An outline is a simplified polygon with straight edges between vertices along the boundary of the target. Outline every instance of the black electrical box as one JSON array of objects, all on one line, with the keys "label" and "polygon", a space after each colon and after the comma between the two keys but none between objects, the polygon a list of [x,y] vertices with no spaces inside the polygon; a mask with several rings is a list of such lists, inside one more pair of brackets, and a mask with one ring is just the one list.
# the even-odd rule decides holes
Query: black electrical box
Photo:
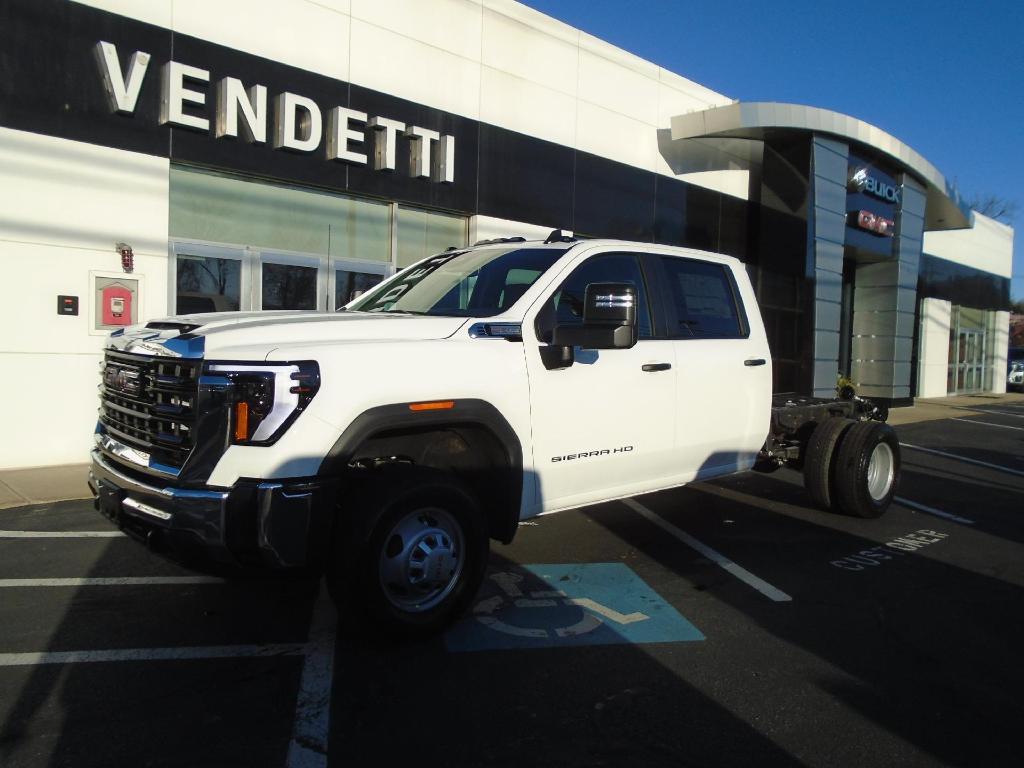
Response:
[{"label": "black electrical box", "polygon": [[79,315],[79,296],[58,295],[58,305],[57,310],[59,315]]}]

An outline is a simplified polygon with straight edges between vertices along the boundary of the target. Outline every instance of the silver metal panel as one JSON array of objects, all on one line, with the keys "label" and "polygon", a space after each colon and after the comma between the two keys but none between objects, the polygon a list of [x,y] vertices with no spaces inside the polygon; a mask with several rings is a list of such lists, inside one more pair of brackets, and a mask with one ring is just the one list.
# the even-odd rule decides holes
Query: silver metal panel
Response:
[{"label": "silver metal panel", "polygon": [[855,311],[852,330],[854,335],[894,335],[896,329],[897,311]]},{"label": "silver metal panel", "polygon": [[844,184],[837,183],[819,176],[815,176],[814,183],[814,201],[817,208],[840,214],[845,214],[847,192]]},{"label": "silver metal panel", "polygon": [[817,270],[815,273],[815,298],[831,302],[840,302],[842,297],[842,274],[824,270]]},{"label": "silver metal panel", "polygon": [[841,274],[843,269],[843,258],[844,254],[843,247],[840,243],[834,242],[827,240],[817,239],[815,243],[815,265],[817,270],[825,270]]},{"label": "silver metal panel", "polygon": [[[841,245],[845,242],[846,214],[817,207],[815,207],[815,237],[817,241],[826,240]],[[845,189],[843,206],[845,206]]]},{"label": "silver metal panel", "polygon": [[822,300],[815,300],[815,328],[839,328],[840,324],[841,306],[839,302],[834,302]]},{"label": "silver metal panel", "polygon": [[815,361],[829,361],[837,364],[839,352],[839,330],[817,329],[814,334],[815,343],[814,354]]},{"label": "silver metal panel", "polygon": [[853,360],[876,362],[893,362],[895,358],[894,337],[887,335],[879,336],[854,336],[851,343],[851,356]]}]

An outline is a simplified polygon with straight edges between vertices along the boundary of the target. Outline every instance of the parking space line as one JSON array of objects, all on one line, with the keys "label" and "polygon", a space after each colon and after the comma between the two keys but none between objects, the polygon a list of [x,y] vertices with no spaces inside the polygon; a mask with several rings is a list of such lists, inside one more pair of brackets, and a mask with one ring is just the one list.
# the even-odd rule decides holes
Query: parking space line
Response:
[{"label": "parking space line", "polygon": [[1024,418],[1024,413],[996,410],[983,410],[960,407],[960,409],[967,410],[972,410],[976,413],[1004,415],[1019,418]]},{"label": "parking space line", "polygon": [[0,538],[112,538],[125,536],[124,532],[118,531],[31,531],[9,530],[0,530]]},{"label": "parking space line", "polygon": [[959,523],[969,525],[974,525],[975,521],[953,514],[949,513],[900,497],[894,497],[893,499],[896,503],[914,510],[919,511],[953,521]]},{"label": "parking space line", "polygon": [[1010,468],[982,461],[923,447],[900,442],[900,446],[914,450],[956,460],[975,465],[990,468],[1011,474],[1024,477],[1024,471],[1017,470]]},{"label": "parking space line", "polygon": [[178,577],[125,577],[93,578],[70,578],[0,579],[0,588],[43,587],[77,587],[102,586],[170,585],[214,584],[226,582],[224,578],[201,576],[182,576]]},{"label": "parking space line", "polygon": [[83,651],[47,652],[0,653],[0,667],[105,662],[162,661],[243,658],[253,658],[303,655],[305,646],[299,642],[288,644],[208,646],[158,648],[143,648]]},{"label": "parking space line", "polygon": [[1018,427],[1007,425],[996,424],[963,418],[957,418],[952,421],[959,422],[963,422],[987,426],[1015,430],[1024,431],[1024,427]]},{"label": "parking space line", "polygon": [[319,592],[313,607],[299,691],[297,696],[295,716],[286,764],[287,768],[324,768],[327,764],[330,706],[332,684],[337,611],[328,596],[325,584],[321,583]]},{"label": "parking space line", "polygon": [[751,573],[728,558],[667,521],[637,501],[628,498],[621,500],[624,504],[665,531],[773,601],[780,602],[791,601],[792,597]]}]

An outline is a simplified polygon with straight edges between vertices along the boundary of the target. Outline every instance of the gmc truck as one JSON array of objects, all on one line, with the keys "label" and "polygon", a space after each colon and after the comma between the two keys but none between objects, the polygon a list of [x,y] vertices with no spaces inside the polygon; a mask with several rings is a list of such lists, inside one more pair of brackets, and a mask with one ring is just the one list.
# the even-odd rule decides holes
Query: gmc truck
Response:
[{"label": "gmc truck", "polygon": [[506,237],[431,256],[390,278],[336,312],[223,312],[172,317],[113,332],[106,346],[89,483],[98,509],[129,533],[184,554],[197,550],[218,560],[322,571],[338,607],[358,609],[389,633],[420,634],[437,631],[468,607],[483,578],[491,540],[510,543],[522,519],[751,470],[769,471],[784,465],[801,470],[812,502],[826,510],[866,518],[881,516],[893,498],[900,471],[899,445],[883,409],[848,392],[833,400],[773,394],[769,346],[748,275],[736,258],[689,249],[609,240],[580,240],[556,230],[543,242]]}]

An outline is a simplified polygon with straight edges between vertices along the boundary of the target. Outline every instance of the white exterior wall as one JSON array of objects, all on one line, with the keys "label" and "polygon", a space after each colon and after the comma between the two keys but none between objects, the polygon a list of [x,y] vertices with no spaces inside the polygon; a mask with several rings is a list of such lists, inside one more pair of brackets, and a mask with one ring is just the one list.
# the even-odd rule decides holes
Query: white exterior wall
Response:
[{"label": "white exterior wall", "polygon": [[923,240],[923,253],[1006,277],[1012,276],[1013,239],[1014,229],[972,210],[971,229],[925,232]]},{"label": "white exterior wall", "polygon": [[657,130],[669,131],[671,116],[729,103],[733,100],[513,0],[218,0],[215,13],[208,0],[83,0],[86,4],[453,113],[737,196],[747,198],[747,171],[719,171],[675,175],[659,151]]},{"label": "white exterior wall", "polygon": [[992,392],[1001,394],[1006,392],[1007,376],[1007,365],[1009,342],[1009,323],[1010,313],[1006,311],[991,312],[992,325],[989,331],[991,342],[991,363],[990,367],[992,378]]},{"label": "white exterior wall", "polygon": [[[5,430],[17,438],[0,443],[0,468],[86,462],[95,424],[101,350],[106,331],[91,331],[93,312],[90,270],[123,276],[117,242],[126,242],[135,248],[135,272],[130,277],[140,280],[139,318],[166,315],[169,162],[165,159],[0,128],[0,256],[3,260],[4,278],[0,283],[0,327],[5,329],[0,342],[0,402],[6,403]],[[57,295],[80,296],[79,316],[57,316]]]},{"label": "white exterior wall", "polygon": [[947,395],[947,378],[949,358],[949,338],[952,309],[951,302],[933,298],[926,298],[921,301],[918,360],[917,397],[943,397]]}]

